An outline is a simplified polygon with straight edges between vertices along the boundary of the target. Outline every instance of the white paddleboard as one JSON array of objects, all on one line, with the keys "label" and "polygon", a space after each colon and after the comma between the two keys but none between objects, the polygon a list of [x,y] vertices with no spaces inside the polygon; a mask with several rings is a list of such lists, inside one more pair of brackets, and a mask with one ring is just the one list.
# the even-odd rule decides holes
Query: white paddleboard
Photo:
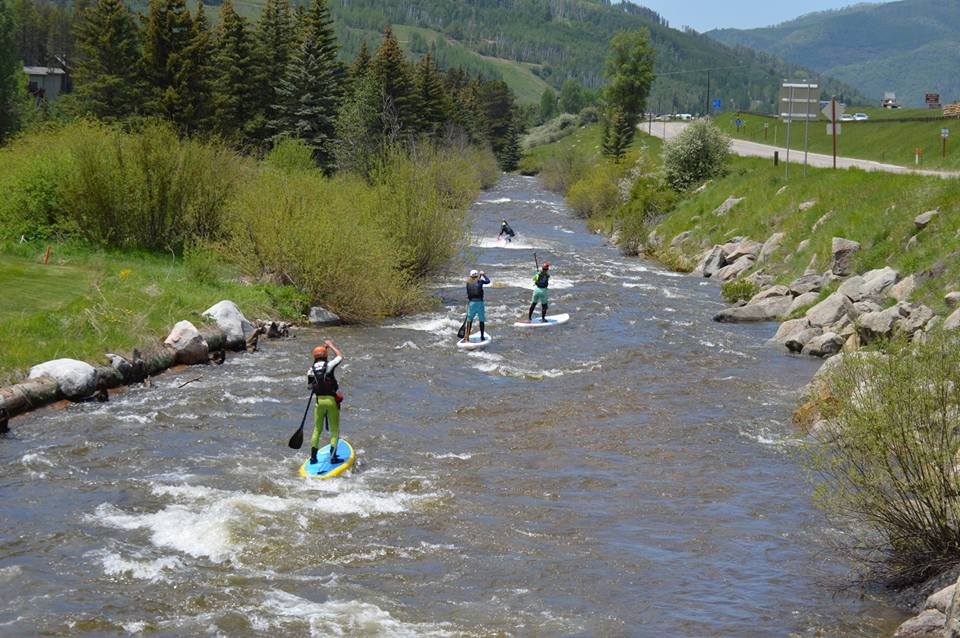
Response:
[{"label": "white paddleboard", "polygon": [[568,322],[570,318],[570,314],[564,313],[565,314],[552,315],[548,315],[545,322],[538,317],[534,317],[533,321],[518,321],[513,324],[515,327],[522,328],[544,328],[564,324]]},{"label": "white paddleboard", "polygon": [[492,341],[492,337],[489,333],[485,333],[485,337],[482,341],[478,332],[470,335],[469,341],[462,339],[457,342],[457,348],[465,350],[479,350],[487,347]]}]

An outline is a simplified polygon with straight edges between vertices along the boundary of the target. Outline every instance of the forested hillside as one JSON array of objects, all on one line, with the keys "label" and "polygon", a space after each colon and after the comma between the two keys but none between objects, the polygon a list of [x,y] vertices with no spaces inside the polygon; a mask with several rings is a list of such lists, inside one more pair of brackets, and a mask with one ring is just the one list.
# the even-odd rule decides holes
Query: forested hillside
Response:
[{"label": "forested hillside", "polygon": [[772,27],[747,30],[726,29],[709,32],[709,36],[726,45],[751,47],[799,64],[803,64],[852,85],[877,102],[887,90],[896,92],[899,101],[907,106],[922,106],[925,92],[940,92],[942,101],[952,101],[960,95],[960,80],[954,71],[960,63],[960,3],[937,0],[905,0],[882,4],[861,4],[837,11],[815,13]]}]

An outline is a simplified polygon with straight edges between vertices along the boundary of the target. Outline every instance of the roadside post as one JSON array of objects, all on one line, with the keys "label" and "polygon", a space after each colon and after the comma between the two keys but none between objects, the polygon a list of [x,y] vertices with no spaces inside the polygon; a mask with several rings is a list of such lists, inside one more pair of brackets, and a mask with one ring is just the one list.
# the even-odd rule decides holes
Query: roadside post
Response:
[{"label": "roadside post", "polygon": [[804,175],[807,175],[809,132],[809,121],[817,119],[820,93],[818,84],[806,82],[792,82],[785,79],[781,85],[779,97],[779,116],[787,124],[786,147],[785,178],[789,179],[789,165],[791,126],[794,119],[800,119],[804,121]]},{"label": "roadside post", "polygon": [[845,108],[842,104],[838,103],[835,97],[832,97],[830,101],[820,112],[828,119],[827,134],[832,136],[833,148],[833,168],[837,169],[837,137],[841,132],[841,125],[838,120],[841,115],[845,112]]},{"label": "roadside post", "polygon": [[765,123],[763,124],[764,138],[764,142],[766,142],[768,137],[769,123]]},{"label": "roadside post", "polygon": [[922,149],[920,147],[916,147],[918,148],[915,148],[915,165],[919,166],[921,162],[922,153]]},{"label": "roadside post", "polygon": [[945,159],[946,155],[947,146],[947,142],[950,133],[949,128],[941,128],[942,150],[942,158]]}]

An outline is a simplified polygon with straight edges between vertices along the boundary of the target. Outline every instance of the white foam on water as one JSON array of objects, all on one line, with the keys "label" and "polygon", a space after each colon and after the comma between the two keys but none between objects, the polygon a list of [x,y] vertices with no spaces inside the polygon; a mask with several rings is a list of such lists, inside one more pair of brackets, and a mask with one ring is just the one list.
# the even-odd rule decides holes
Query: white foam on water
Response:
[{"label": "white foam on water", "polygon": [[158,413],[155,411],[151,411],[143,414],[127,414],[115,415],[114,418],[122,422],[130,423],[145,424],[152,422],[155,420]]},{"label": "white foam on water", "polygon": [[387,611],[371,603],[347,600],[328,600],[320,604],[280,590],[274,589],[267,593],[257,612],[268,612],[282,619],[306,620],[309,624],[311,637],[322,638],[345,636],[356,637],[367,636],[385,638],[441,637],[456,635],[436,624],[409,623],[398,620]]},{"label": "white foam on water", "polygon": [[752,432],[741,429],[739,432],[740,435],[763,445],[780,449],[802,445],[804,441],[783,434],[771,432],[768,428],[760,427],[758,431]]},{"label": "white foam on water", "polygon": [[566,234],[575,234],[575,231],[567,229],[561,226],[558,225],[553,227],[554,229]]},{"label": "white foam on water", "polygon": [[143,621],[134,621],[132,622],[122,623],[121,626],[127,633],[132,635],[136,634],[143,633],[147,627],[147,623]]},{"label": "white foam on water", "polygon": [[511,242],[500,241],[496,238],[484,237],[474,237],[471,241],[471,246],[478,248],[497,248],[511,250],[549,249],[545,243],[539,246],[535,246],[522,240],[515,239]]},{"label": "white foam on water", "polygon": [[281,403],[281,400],[273,397],[257,396],[250,396],[240,397],[235,395],[228,391],[224,391],[223,396],[224,396],[234,403],[241,404],[275,403]]},{"label": "white foam on water", "polygon": [[395,350],[409,349],[420,350],[419,346],[413,342],[408,340],[394,347]]},{"label": "white foam on water", "polygon": [[450,453],[436,454],[430,453],[429,455],[438,460],[445,459],[451,459],[468,460],[472,458],[472,454],[466,453],[459,454],[455,453]]},{"label": "white foam on water", "polygon": [[156,582],[168,580],[166,571],[174,571],[182,567],[182,561],[176,557],[167,556],[152,560],[142,560],[124,559],[120,554],[104,550],[95,550],[87,555],[99,559],[105,574],[112,576],[128,576],[135,579]]},{"label": "white foam on water", "polygon": [[[534,288],[532,268],[531,273],[529,277],[513,276],[508,275],[499,277],[488,287],[494,289],[507,287],[531,290]],[[574,287],[574,280],[558,277],[551,275],[549,283],[549,290],[562,289],[569,289]]]},{"label": "white foam on water", "polygon": [[430,317],[384,326],[391,329],[403,329],[434,333],[455,333],[459,328],[461,321],[446,315],[434,315]]},{"label": "white foam on water", "polygon": [[490,199],[486,199],[478,200],[477,204],[500,204],[509,203],[513,201],[510,197],[502,197],[500,198]]},{"label": "white foam on water", "polygon": [[11,565],[6,567],[0,568],[0,583],[9,583],[18,578],[22,575],[23,571],[22,567],[19,565]]},{"label": "white foam on water", "polygon": [[35,478],[46,478],[48,475],[46,471],[39,469],[40,467],[47,468],[55,468],[55,463],[44,456],[43,451],[29,452],[25,454],[20,458],[20,462],[27,471],[30,477]]},{"label": "white foam on water", "polygon": [[381,514],[398,514],[408,511],[413,504],[427,499],[436,498],[434,494],[426,495],[412,494],[400,492],[392,493],[378,493],[368,490],[363,489],[352,491],[342,492],[331,497],[327,496],[317,499],[315,503],[318,509],[326,513],[346,515],[354,515],[364,518]]}]

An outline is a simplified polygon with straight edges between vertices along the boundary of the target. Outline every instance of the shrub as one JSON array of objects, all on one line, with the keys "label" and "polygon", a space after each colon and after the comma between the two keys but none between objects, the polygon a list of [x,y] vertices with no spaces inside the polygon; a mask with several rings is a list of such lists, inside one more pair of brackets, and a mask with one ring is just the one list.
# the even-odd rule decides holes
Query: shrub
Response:
[{"label": "shrub", "polygon": [[598,108],[594,106],[587,106],[581,110],[577,117],[577,123],[579,126],[583,126],[600,121],[600,112]]},{"label": "shrub", "polygon": [[724,299],[730,303],[736,303],[742,301],[747,301],[760,292],[760,288],[753,282],[746,279],[738,279],[724,283],[721,287],[721,293]]},{"label": "shrub", "polygon": [[533,128],[522,138],[522,148],[528,150],[533,147],[552,143],[569,135],[576,130],[577,120],[576,116],[568,113],[564,113],[538,127]]},{"label": "shrub", "polygon": [[848,530],[849,549],[872,573],[895,585],[913,584],[960,562],[960,508],[956,507],[960,486],[958,461],[960,434],[956,419],[960,410],[960,346],[955,337],[930,334],[924,344],[893,343],[889,355],[866,353],[844,357],[825,377],[821,391],[821,416],[829,426],[821,444],[813,446],[808,461],[824,480],[817,490],[818,504]]},{"label": "shrub", "polygon": [[[629,188],[627,201],[617,210],[615,225],[619,235],[619,245],[623,253],[633,255],[638,254],[645,242],[651,228],[655,226],[661,218],[673,210],[679,200],[679,195],[655,175],[639,175],[633,181]],[[676,266],[678,271],[688,271],[684,262],[672,255],[662,255],[663,259],[669,260]]]},{"label": "shrub", "polygon": [[657,261],[670,270],[677,272],[687,273],[692,271],[695,265],[691,259],[678,250],[670,248],[666,248],[655,251],[652,255]]},{"label": "shrub", "polygon": [[576,148],[566,148],[550,155],[542,165],[540,174],[545,187],[550,190],[566,195],[572,185],[584,177],[590,167],[590,161]]},{"label": "shrub", "polygon": [[619,168],[607,162],[602,162],[588,172],[586,176],[573,184],[567,194],[567,203],[576,214],[582,217],[591,217],[609,213],[615,210],[621,203],[618,183],[622,172]]},{"label": "shrub", "polygon": [[271,149],[264,159],[265,165],[275,169],[287,172],[309,170],[317,170],[317,165],[313,158],[313,150],[301,140],[292,138],[282,138]]},{"label": "shrub", "polygon": [[699,120],[687,126],[675,139],[663,144],[663,162],[667,181],[676,191],[684,191],[703,181],[724,174],[729,157],[730,140],[718,127],[705,120]]}]

